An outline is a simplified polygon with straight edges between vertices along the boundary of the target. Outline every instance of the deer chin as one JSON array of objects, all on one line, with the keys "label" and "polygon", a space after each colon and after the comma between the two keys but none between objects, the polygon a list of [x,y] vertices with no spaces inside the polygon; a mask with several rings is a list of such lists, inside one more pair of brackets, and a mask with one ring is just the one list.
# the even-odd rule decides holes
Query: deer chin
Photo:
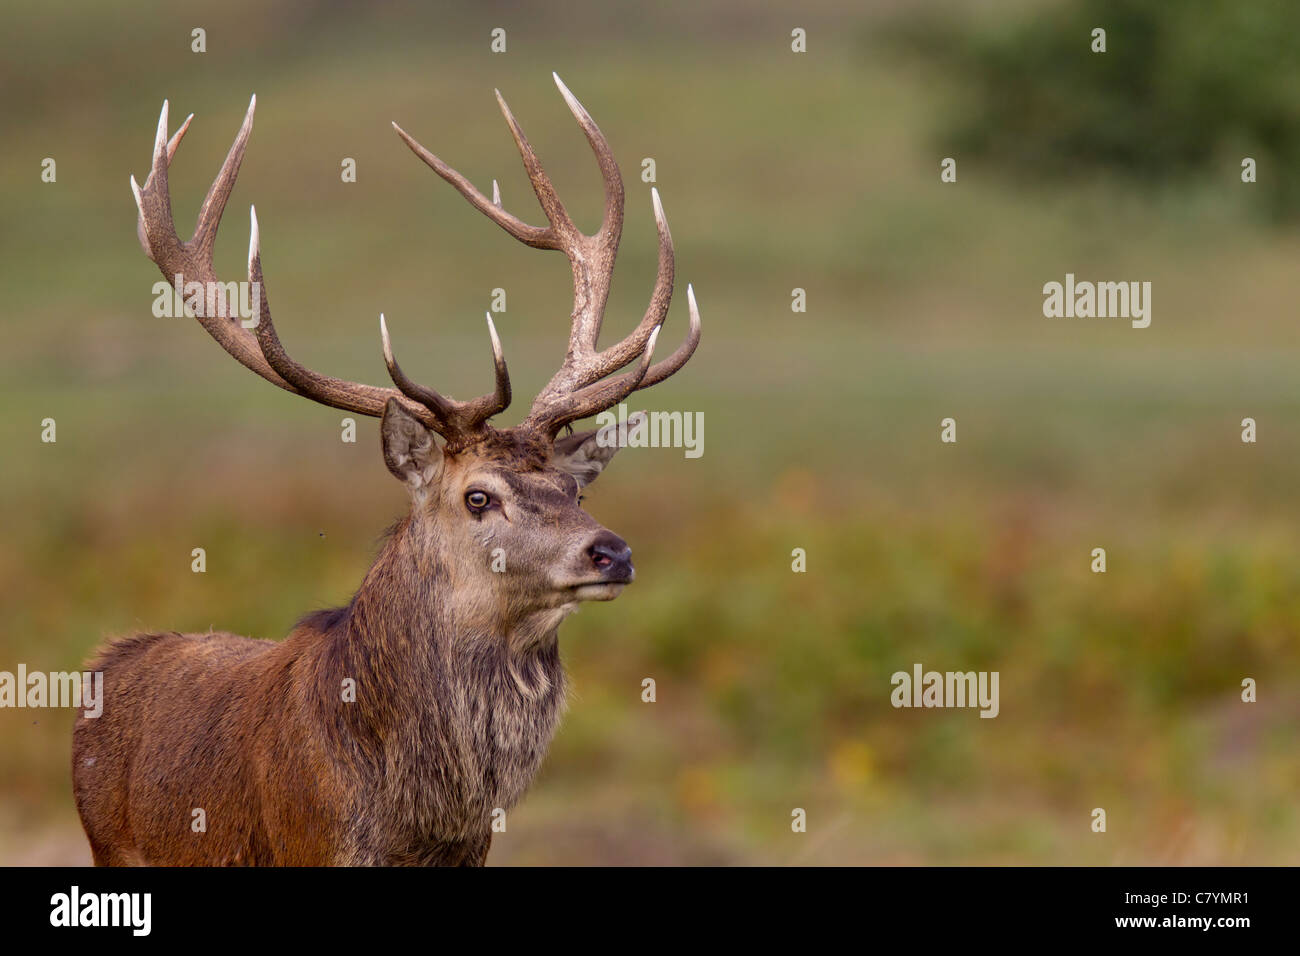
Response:
[{"label": "deer chin", "polygon": [[566,592],[575,601],[608,601],[613,600],[619,596],[630,581],[598,581],[573,585],[566,588]]}]

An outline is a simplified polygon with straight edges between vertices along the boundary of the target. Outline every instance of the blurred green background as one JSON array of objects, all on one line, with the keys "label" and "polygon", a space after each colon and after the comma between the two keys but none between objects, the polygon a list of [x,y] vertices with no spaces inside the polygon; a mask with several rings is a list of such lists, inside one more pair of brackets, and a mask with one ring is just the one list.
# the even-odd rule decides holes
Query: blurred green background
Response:
[{"label": "blurred green background", "polygon": [[[685,371],[644,395],[648,408],[705,412],[705,455],[692,461],[675,449],[626,451],[589,493],[586,507],[634,546],[639,580],[616,603],[583,608],[560,632],[575,695],[543,771],[493,847],[491,863],[1114,864],[1298,863],[1300,419],[1295,302],[1300,244],[1287,212],[1296,166],[1294,15],[1282,4],[1254,3],[1247,23],[1217,3],[1155,4],[748,4],[735,0],[549,5],[294,2],[112,5],[0,2],[0,178],[0,669],[73,670],[103,638],[142,629],[221,630],[279,638],[304,611],[346,602],[406,496],[382,466],[375,422],[362,419],[358,444],[339,441],[340,414],[288,396],[237,366],[191,321],[151,316],[156,270],[137,246],[128,174],[145,177],[160,102],[197,116],[172,168],[175,218],[186,233],[254,92],[258,124],[219,241],[218,269],[244,279],[248,203],[257,203],[269,297],[287,350],[305,364],[344,378],[385,384],[375,315],[386,312],[408,373],[458,396],[484,390],[491,370],[480,317],[495,287],[508,290],[508,311],[497,318],[519,398],[501,421],[513,425],[562,358],[571,301],[564,259],[522,247],[484,219],[408,152],[388,126],[393,119],[484,189],[499,178],[507,208],[542,221],[491,91],[502,89],[579,223],[593,229],[601,203],[596,165],[548,75],[556,69],[609,136],[629,185],[627,224],[606,325],[607,341],[639,319],[654,278],[654,227],[640,160],[652,156],[678,253],[678,291],[664,341],[685,331],[684,284],[694,283],[704,317],[704,344]],[[0,864],[89,862],[69,789],[70,711],[0,710]],[[999,670],[1002,714],[890,708],[890,675],[917,662],[938,670]],[[1042,317],[1042,286],[1070,272],[1087,279],[1152,281],[1153,323]],[[1090,26],[1109,27],[1107,55],[1088,52]],[[1240,182],[1241,156],[1259,158],[1259,184]],[[958,183],[939,182],[941,157],[958,158]],[[939,421],[957,419],[958,444],[940,444]],[[1092,548],[1107,548],[1109,572],[1089,573]],[[492,28],[507,29],[508,53],[489,53]],[[1258,680],[1259,703],[1239,701],[1242,678]],[[190,572],[191,548],[207,548],[207,574]],[[1239,441],[1245,416],[1258,420],[1258,444]],[[1108,833],[1090,832],[1092,808],[1108,810]],[[657,679],[658,703],[640,702],[642,678]],[[44,417],[58,420],[58,443],[40,443]],[[793,807],[808,810],[808,833],[791,833]],[[342,158],[357,159],[358,182],[340,182]],[[190,52],[192,28],[207,29],[207,53]],[[807,29],[807,53],[790,52],[792,28]],[[42,158],[57,159],[57,183],[40,182]],[[807,573],[791,573],[791,549],[807,549]],[[807,313],[790,311],[793,288],[807,289]],[[1152,69],[1147,49],[1179,70]]]}]

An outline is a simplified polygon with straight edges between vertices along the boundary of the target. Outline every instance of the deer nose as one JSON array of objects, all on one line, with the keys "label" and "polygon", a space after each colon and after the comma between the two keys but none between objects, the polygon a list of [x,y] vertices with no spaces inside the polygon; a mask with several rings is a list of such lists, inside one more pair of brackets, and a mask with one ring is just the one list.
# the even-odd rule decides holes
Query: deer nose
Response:
[{"label": "deer nose", "polygon": [[588,554],[595,568],[600,571],[607,580],[618,582],[630,582],[634,577],[634,570],[631,558],[631,550],[625,541],[616,535],[606,532],[597,537],[588,548]]}]

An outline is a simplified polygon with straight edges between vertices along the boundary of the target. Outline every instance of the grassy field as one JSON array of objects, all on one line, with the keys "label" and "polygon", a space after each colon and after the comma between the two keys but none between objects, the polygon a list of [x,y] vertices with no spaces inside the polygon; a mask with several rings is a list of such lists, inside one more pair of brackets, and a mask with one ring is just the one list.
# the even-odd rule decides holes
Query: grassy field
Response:
[{"label": "grassy field", "polygon": [[[282,636],[303,612],[347,601],[405,496],[384,470],[372,420],[354,446],[339,441],[339,413],[292,398],[237,367],[190,321],[151,316],[155,270],[138,249],[128,174],[145,175],[159,105],[198,115],[172,169],[177,222],[188,225],[254,91],[258,123],[219,242],[218,267],[241,279],[249,203],[257,203],[268,292],[286,348],[304,364],[344,378],[384,383],[375,315],[385,311],[410,374],[457,395],[483,390],[491,372],[480,319],[494,287],[509,293],[499,325],[516,386],[511,425],[562,357],[570,300],[564,260],[514,244],[408,153],[387,125],[393,119],[484,188],[497,177],[508,209],[541,220],[491,92],[501,88],[581,225],[600,215],[598,173],[548,74],[555,68],[602,125],[628,179],[628,220],[605,335],[621,333],[638,319],[654,278],[654,227],[639,161],[652,156],[677,249],[679,290],[693,282],[705,320],[702,348],[684,372],[643,396],[646,407],[705,412],[704,456],[664,448],[624,452],[587,498],[587,508],[635,547],[638,581],[616,603],[584,608],[560,635],[576,693],[543,772],[494,845],[492,863],[1299,863],[1300,581],[1300,416],[1295,325],[1297,235],[1251,216],[1234,164],[1217,180],[1140,191],[1105,177],[1023,185],[960,159],[958,184],[940,184],[932,135],[952,92],[877,40],[894,5],[841,14],[829,1],[786,11],[719,2],[604,12],[594,4],[554,22],[497,9],[451,15],[396,4],[362,16],[314,4],[142,7],[128,16],[90,4],[45,4],[40,14],[4,0],[0,228],[0,671],[74,669],[104,637],[150,628]],[[88,862],[69,789],[70,712],[0,710],[0,863]],[[1065,276],[1153,282],[1153,324],[1043,318],[1041,285]],[[1001,672],[1001,714],[891,708],[890,675],[913,666]],[[685,301],[675,302],[664,340],[685,332]],[[508,54],[487,52],[491,27],[508,29]],[[809,29],[809,53],[790,53],[791,27]],[[205,26],[209,53],[189,52],[190,29]],[[958,443],[939,443],[939,421],[957,419]],[[1094,547],[1107,548],[1108,573],[1089,573]],[[358,182],[340,183],[341,158],[357,159]],[[1239,701],[1242,678],[1258,681],[1259,703]],[[191,548],[207,549],[207,574],[190,572]],[[1107,808],[1108,833],[1090,832],[1092,808]],[[1258,444],[1239,441],[1245,416],[1258,420]],[[642,678],[657,679],[658,703],[640,702]],[[808,833],[791,833],[793,807],[808,810]],[[58,443],[39,441],[44,417],[57,419]],[[791,573],[791,549],[807,549],[807,573]],[[807,313],[790,311],[792,288],[807,289]],[[57,159],[57,183],[39,181],[45,156]]]}]

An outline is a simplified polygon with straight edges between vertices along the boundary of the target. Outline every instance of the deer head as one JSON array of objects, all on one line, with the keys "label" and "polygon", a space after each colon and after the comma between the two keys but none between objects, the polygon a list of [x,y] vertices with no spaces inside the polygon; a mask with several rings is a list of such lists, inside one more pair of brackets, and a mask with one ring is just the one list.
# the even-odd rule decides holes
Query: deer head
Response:
[{"label": "deer head", "polygon": [[248,274],[260,309],[252,329],[240,322],[212,265],[216,234],[251,135],[256,99],[202,205],[193,237],[182,242],[173,223],[167,177],[169,165],[193,117],[168,139],[168,103],[161,110],[150,173],[142,187],[130,180],[139,210],[139,238],[147,254],[181,293],[191,282],[216,291],[214,308],[196,310],[199,323],[237,361],[280,388],[328,406],[381,419],[382,450],[388,469],[409,489],[413,508],[404,533],[425,568],[436,565],[455,577],[451,590],[478,615],[505,624],[542,611],[571,609],[579,600],[615,598],[634,575],[629,546],[581,510],[580,491],[608,464],[619,444],[617,434],[587,431],[560,437],[561,430],[671,376],[691,357],[700,339],[700,319],[693,293],[688,287],[690,323],[686,339],[669,358],[653,363],[656,339],[669,310],[674,276],[673,245],[657,191],[650,190],[658,234],[658,273],[649,305],[639,324],[621,341],[600,350],[598,343],[623,221],[624,191],[620,173],[605,137],[582,106],[556,75],[557,86],[594,151],[604,182],[604,220],[595,235],[583,234],[573,223],[514,116],[498,92],[497,99],[548,223],[544,228],[528,224],[503,209],[495,181],[491,200],[395,124],[396,132],[421,159],[494,223],[531,248],[561,250],[569,260],[575,289],[566,357],[519,426],[497,430],[488,421],[508,407],[512,391],[501,344],[490,313],[486,316],[496,378],[491,392],[469,401],[456,401],[407,378],[395,360],[386,321],[380,316],[383,353],[394,388],[343,381],[301,366],[287,354],[273,324],[263,276],[257,215],[252,208]]}]

